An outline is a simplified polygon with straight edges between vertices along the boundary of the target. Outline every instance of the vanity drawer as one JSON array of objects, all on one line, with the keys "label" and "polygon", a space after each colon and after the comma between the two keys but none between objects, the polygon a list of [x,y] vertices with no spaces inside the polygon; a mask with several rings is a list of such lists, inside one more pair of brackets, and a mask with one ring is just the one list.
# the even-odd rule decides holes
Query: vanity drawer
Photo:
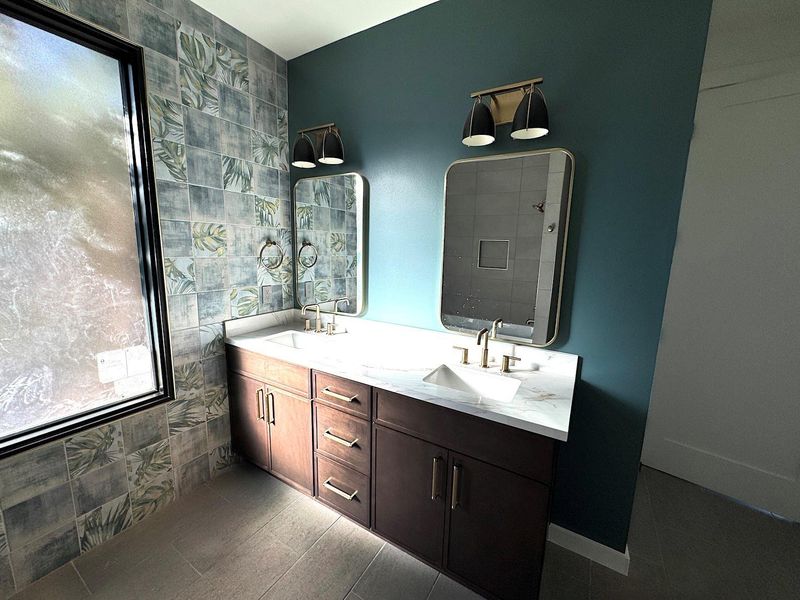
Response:
[{"label": "vanity drawer", "polygon": [[306,398],[310,398],[310,373],[309,369],[281,361],[274,358],[268,357],[233,346],[227,344],[226,349],[228,369],[245,374],[283,389],[300,395]]},{"label": "vanity drawer", "polygon": [[370,490],[368,477],[352,469],[342,466],[318,454],[315,456],[317,477],[317,495],[320,500],[365,526],[369,527],[370,505]]},{"label": "vanity drawer", "polygon": [[391,392],[374,388],[374,422],[420,438],[424,440],[456,451],[549,485],[553,482],[556,440],[527,431]]},{"label": "vanity drawer", "polygon": [[348,414],[315,401],[314,405],[315,425],[315,449],[322,453],[346,463],[361,473],[369,475],[370,471],[370,449],[371,445],[370,422],[358,417]]},{"label": "vanity drawer", "polygon": [[314,398],[320,402],[332,406],[349,413],[368,419],[370,418],[370,386],[318,371],[313,371],[314,385]]}]

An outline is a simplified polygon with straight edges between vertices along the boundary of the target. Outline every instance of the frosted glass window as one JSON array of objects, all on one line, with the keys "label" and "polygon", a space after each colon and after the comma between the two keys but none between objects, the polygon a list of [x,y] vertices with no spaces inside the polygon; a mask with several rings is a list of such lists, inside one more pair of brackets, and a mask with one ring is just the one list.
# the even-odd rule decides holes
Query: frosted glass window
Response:
[{"label": "frosted glass window", "polygon": [[132,184],[133,157],[122,62],[64,37],[0,13],[0,440],[159,390],[159,378],[137,232],[136,196]]}]

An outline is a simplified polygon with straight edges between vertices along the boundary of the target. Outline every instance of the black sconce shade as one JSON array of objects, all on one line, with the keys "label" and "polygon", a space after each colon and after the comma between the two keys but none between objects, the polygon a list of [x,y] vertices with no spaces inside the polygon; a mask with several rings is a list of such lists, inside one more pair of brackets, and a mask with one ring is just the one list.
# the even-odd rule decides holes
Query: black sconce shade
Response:
[{"label": "black sconce shade", "polygon": [[462,143],[467,146],[483,146],[493,143],[495,139],[495,124],[493,116],[488,106],[482,103],[480,97],[477,97],[467,117],[463,130]]},{"label": "black sconce shade", "polygon": [[546,102],[540,89],[531,86],[530,90],[526,91],[521,102],[516,109],[512,124],[511,137],[515,139],[533,139],[549,134],[549,120]]},{"label": "black sconce shade", "polygon": [[319,159],[320,163],[332,165],[341,164],[344,162],[343,153],[343,145],[340,137],[338,131],[330,129],[325,132],[322,143],[322,155]]},{"label": "black sconce shade", "polygon": [[313,143],[304,132],[296,141],[293,148],[292,166],[300,168],[312,168],[316,167],[316,154]]}]

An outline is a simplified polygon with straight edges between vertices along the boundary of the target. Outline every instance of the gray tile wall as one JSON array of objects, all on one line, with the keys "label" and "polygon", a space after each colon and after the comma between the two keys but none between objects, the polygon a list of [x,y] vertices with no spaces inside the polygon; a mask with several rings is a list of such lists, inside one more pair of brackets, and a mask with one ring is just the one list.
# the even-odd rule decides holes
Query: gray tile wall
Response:
[{"label": "gray tile wall", "polygon": [[291,260],[275,273],[259,266],[257,255],[266,239],[278,240],[291,257],[286,61],[189,0],[49,0],[50,4],[128,38],[145,47],[146,71],[166,279],[176,393],[175,401],[0,461],[0,598],[4,598],[144,518],[232,464],[222,324],[222,320],[293,307]]},{"label": "gray tile wall", "polygon": [[[536,209],[536,205],[546,201],[550,156],[546,154],[509,159],[459,163],[451,168],[447,176],[447,196],[445,226],[443,313],[488,321],[502,317],[507,323],[524,324],[526,320],[534,318],[537,284],[539,276],[543,226],[546,215]],[[487,269],[478,267],[480,240],[506,240],[509,244],[507,269]]]}]

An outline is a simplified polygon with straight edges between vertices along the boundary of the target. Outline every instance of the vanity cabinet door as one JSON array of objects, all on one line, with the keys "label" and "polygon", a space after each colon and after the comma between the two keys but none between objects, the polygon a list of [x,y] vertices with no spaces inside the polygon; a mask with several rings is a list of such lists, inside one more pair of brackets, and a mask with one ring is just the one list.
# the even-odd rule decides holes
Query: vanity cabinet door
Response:
[{"label": "vanity cabinet door", "polygon": [[312,444],[312,423],[311,400],[270,387],[267,396],[267,417],[269,422],[271,455],[271,471],[283,479],[310,494],[313,485]]},{"label": "vanity cabinet door", "polygon": [[493,595],[504,600],[537,598],[547,531],[549,488],[535,481],[466,456],[450,453],[447,500],[448,512],[448,533],[445,551],[445,568]]},{"label": "vanity cabinet door", "polygon": [[376,425],[373,449],[376,463],[373,470],[374,490],[374,530],[380,534],[415,553],[435,565],[441,565],[446,503],[447,450],[405,434]]},{"label": "vanity cabinet door", "polygon": [[246,459],[265,469],[270,470],[270,451],[269,436],[266,412],[266,386],[261,382],[230,371],[228,377],[231,431],[233,444],[237,451]]}]

